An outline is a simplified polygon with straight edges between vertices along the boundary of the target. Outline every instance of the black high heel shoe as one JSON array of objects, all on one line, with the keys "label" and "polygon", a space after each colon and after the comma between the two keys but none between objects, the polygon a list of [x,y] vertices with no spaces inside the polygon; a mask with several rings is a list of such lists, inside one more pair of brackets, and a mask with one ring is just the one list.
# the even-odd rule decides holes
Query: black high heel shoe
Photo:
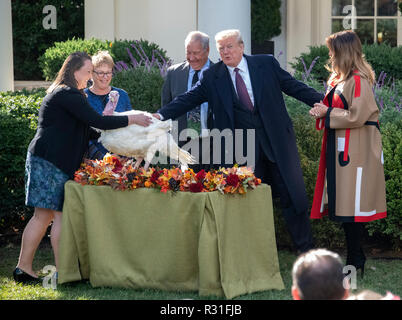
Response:
[{"label": "black high heel shoe", "polygon": [[364,278],[365,262],[366,262],[365,259],[360,262],[361,263],[351,262],[347,262],[346,265],[350,265],[354,267],[356,271],[356,275],[358,274],[358,270],[362,270],[361,271],[360,275],[362,280]]},{"label": "black high heel shoe", "polygon": [[360,270],[361,270],[360,276],[361,274],[361,279],[365,278],[364,277],[365,263],[364,261],[363,264],[357,265],[355,265],[356,271],[356,275],[359,269]]},{"label": "black high heel shoe", "polygon": [[42,279],[33,277],[19,268],[17,266],[13,272],[13,277],[15,281],[19,283],[30,284],[38,284],[42,282]]},{"label": "black high heel shoe", "polygon": [[360,266],[362,267],[357,267],[356,270],[362,269],[361,270],[361,279],[365,278],[364,277],[364,265]]}]

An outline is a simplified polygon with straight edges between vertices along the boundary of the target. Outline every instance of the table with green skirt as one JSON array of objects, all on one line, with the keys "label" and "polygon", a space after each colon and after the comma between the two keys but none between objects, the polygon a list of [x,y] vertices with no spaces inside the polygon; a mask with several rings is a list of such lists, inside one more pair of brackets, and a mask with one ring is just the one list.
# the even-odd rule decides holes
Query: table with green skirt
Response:
[{"label": "table with green skirt", "polygon": [[214,192],[195,193],[170,191],[163,193],[156,189],[141,188],[135,190],[117,191],[108,186],[84,186],[69,180],[65,186],[65,196],[62,225],[59,247],[59,284],[88,279],[93,287],[102,287],[150,288],[174,291],[198,291],[200,296],[216,295],[230,299],[239,295],[273,289],[285,289],[280,273],[275,236],[271,190],[268,185],[263,184],[254,189],[250,189],[245,195]]}]

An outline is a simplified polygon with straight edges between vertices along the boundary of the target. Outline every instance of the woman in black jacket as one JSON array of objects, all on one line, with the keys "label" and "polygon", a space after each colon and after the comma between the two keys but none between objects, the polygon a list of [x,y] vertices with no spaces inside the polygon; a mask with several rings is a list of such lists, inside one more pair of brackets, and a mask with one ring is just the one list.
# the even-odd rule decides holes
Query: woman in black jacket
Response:
[{"label": "woman in black jacket", "polygon": [[41,281],[31,267],[35,253],[49,225],[53,221],[51,232],[51,242],[55,258],[56,268],[58,264],[58,244],[61,227],[62,208],[64,199],[64,185],[67,180],[73,179],[74,173],[80,166],[89,141],[96,133],[90,126],[101,129],[116,129],[132,124],[147,126],[151,123],[151,119],[143,115],[115,116],[101,116],[88,104],[83,90],[92,76],[93,67],[90,56],[83,52],[75,52],[67,57],[55,80],[47,91],[47,95],[43,100],[39,113],[37,131],[28,148],[26,163],[26,205],[35,207],[34,215],[28,223],[23,233],[21,249],[18,263],[13,273],[15,281],[24,283]]}]

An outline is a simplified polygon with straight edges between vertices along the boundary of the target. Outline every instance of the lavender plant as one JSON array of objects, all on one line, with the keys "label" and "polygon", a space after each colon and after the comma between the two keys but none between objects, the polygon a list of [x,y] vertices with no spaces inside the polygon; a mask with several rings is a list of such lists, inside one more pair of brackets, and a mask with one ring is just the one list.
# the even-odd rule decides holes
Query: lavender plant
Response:
[{"label": "lavender plant", "polygon": [[160,108],[160,96],[162,87],[168,68],[172,63],[170,59],[165,59],[161,53],[157,49],[152,50],[152,56],[147,55],[140,41],[133,41],[126,49],[130,62],[118,61],[115,63],[114,76],[112,82],[114,86],[122,88],[127,91],[134,109],[144,110],[152,113]]},{"label": "lavender plant", "polygon": [[310,80],[308,79],[314,80],[314,77],[312,73],[313,68],[317,62],[320,57],[321,56],[317,56],[312,62],[309,67],[308,70],[306,64],[303,59],[304,58],[300,58],[300,62],[301,61],[303,65],[304,71],[302,74],[302,77],[304,82]]},{"label": "lavender plant", "polygon": [[128,46],[126,50],[130,60],[131,67],[123,61],[119,61],[115,63],[115,71],[116,73],[120,72],[124,70],[128,70],[131,68],[137,68],[143,66],[149,73],[152,68],[157,68],[159,71],[162,78],[164,78],[166,75],[168,67],[172,64],[173,61],[165,59],[161,53],[157,50],[153,49],[151,60],[145,52],[139,40],[137,40],[130,44],[130,45],[135,51],[137,55],[140,59],[138,61],[134,56]]},{"label": "lavender plant", "polygon": [[381,72],[376,81],[372,89],[378,106],[381,112],[381,118],[380,118],[382,122],[387,122],[401,115],[402,99],[401,92],[402,90],[400,82],[393,77],[389,77],[386,81],[387,75],[385,72]]}]

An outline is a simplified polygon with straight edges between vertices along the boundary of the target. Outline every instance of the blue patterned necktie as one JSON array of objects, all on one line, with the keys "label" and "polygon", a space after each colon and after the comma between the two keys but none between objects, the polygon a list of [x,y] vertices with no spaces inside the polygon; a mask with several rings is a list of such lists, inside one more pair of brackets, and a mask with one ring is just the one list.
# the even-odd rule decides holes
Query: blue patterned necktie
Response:
[{"label": "blue patterned necktie", "polygon": [[245,83],[243,79],[239,73],[240,70],[237,68],[234,69],[235,74],[235,78],[236,88],[239,99],[243,104],[245,106],[251,111],[252,111],[254,107],[251,100],[246,87]]}]

